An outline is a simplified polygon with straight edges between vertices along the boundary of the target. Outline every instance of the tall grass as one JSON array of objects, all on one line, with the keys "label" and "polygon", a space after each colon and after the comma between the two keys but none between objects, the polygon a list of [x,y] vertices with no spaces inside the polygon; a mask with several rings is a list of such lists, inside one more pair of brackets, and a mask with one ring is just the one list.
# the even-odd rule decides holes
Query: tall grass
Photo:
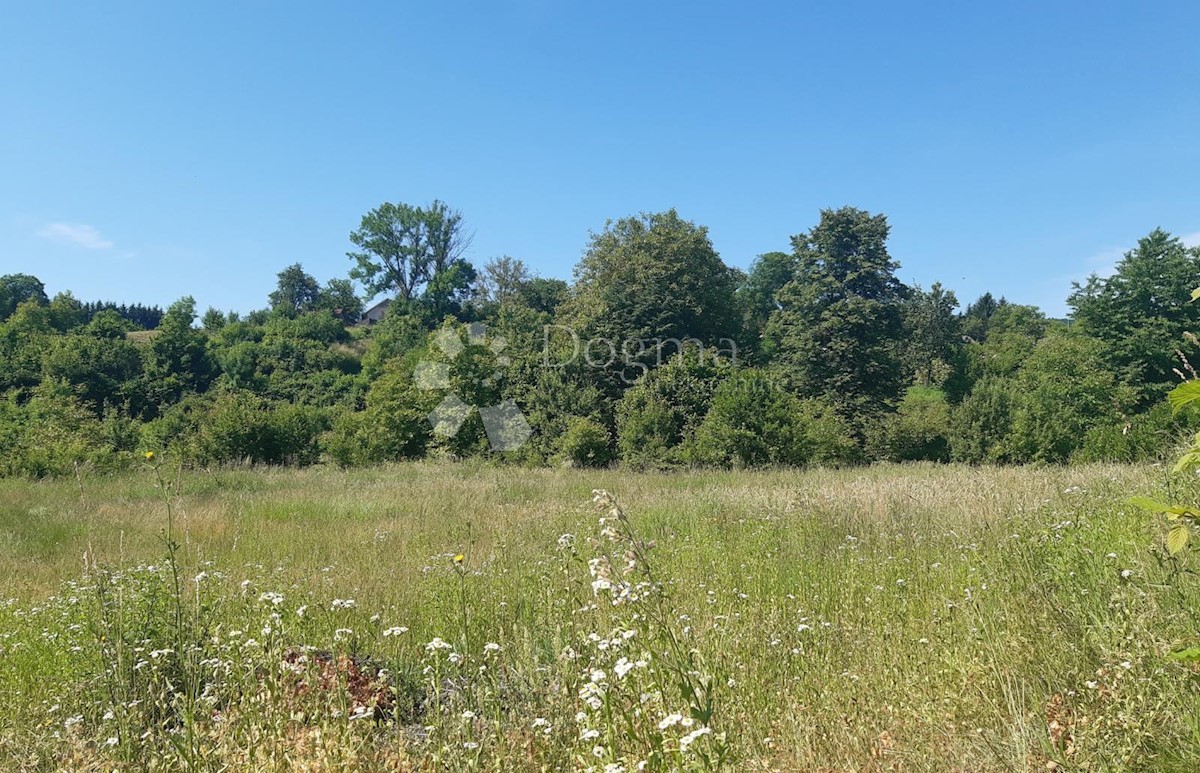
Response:
[{"label": "tall grass", "polygon": [[[892,465],[839,471],[640,474],[617,471],[514,471],[473,465],[414,464],[365,470],[242,470],[182,474],[170,500],[185,611],[194,626],[174,624],[171,565],[160,542],[168,513],[152,474],[35,484],[0,480],[0,695],[0,768],[95,770],[143,766],[162,769],[620,769],[649,768],[989,770],[1192,770],[1200,750],[1195,677],[1162,654],[1195,632],[1193,589],[1171,581],[1182,566],[1166,557],[1156,520],[1121,504],[1129,492],[1153,491],[1162,481],[1155,469],[1113,466],[1009,469]],[[195,662],[194,711],[187,710],[178,652]],[[85,552],[106,572],[83,567]]]}]

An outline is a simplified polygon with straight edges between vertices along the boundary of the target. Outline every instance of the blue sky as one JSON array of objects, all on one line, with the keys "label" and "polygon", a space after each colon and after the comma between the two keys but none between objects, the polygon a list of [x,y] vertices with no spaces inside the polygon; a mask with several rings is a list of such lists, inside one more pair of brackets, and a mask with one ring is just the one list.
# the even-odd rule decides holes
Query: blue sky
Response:
[{"label": "blue sky", "polygon": [[475,236],[469,257],[479,264],[500,253],[521,258],[542,275],[568,278],[591,231],[613,218],[672,207],[706,227],[725,262],[741,267],[815,224],[820,209],[848,204],[888,215],[902,279],[927,285],[940,280],[965,302],[986,290],[1063,315],[1070,281],[1107,267],[1156,225],[1200,243],[1200,60],[1195,45],[1200,6],[1194,3],[579,3],[526,0],[488,3],[202,3],[6,4],[0,39],[0,273],[28,272],[81,298],[164,304],[191,293],[200,305],[245,311],[264,305],[280,268],[297,261],[322,280],[348,273],[347,237],[365,211],[386,200],[423,203],[437,197],[461,210]]}]

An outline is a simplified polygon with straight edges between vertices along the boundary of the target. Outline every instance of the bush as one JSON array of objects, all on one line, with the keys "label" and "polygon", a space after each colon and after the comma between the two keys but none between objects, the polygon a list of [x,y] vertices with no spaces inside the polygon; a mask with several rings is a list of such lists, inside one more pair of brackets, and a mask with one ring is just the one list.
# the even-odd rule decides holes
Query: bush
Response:
[{"label": "bush", "polygon": [[945,394],[937,388],[914,386],[909,389],[895,412],[884,419],[870,436],[871,455],[876,458],[895,462],[910,461],[947,461],[950,455],[949,438],[951,428],[950,409]]},{"label": "bush", "polygon": [[432,429],[427,417],[437,403],[430,393],[416,389],[406,368],[400,367],[390,372],[374,383],[367,395],[367,407],[365,411],[343,413],[336,418],[332,432],[326,442],[326,452],[341,467],[417,458],[425,454],[432,440]]},{"label": "bush", "polygon": [[601,467],[610,464],[613,458],[609,433],[602,425],[588,418],[572,417],[568,422],[567,429],[560,439],[558,446],[560,459],[571,466],[578,467]]},{"label": "bush", "polygon": [[201,461],[216,463],[246,460],[256,463],[279,464],[285,463],[308,464],[316,461],[319,455],[318,437],[326,427],[326,418],[321,411],[309,407],[285,404],[274,404],[246,392],[234,392],[219,397],[200,423],[198,448]]},{"label": "bush", "polygon": [[1163,401],[1145,413],[1133,416],[1122,422],[1108,422],[1092,427],[1085,436],[1082,445],[1071,457],[1071,462],[1122,462],[1157,461],[1175,453],[1176,447],[1199,427],[1194,411],[1186,410],[1176,417],[1169,404]]},{"label": "bush", "polygon": [[1011,443],[1013,461],[1065,463],[1080,447],[1092,427],[1120,422],[1125,414],[1124,409],[1133,403],[1134,391],[1118,384],[1113,372],[1102,364],[1103,348],[1097,340],[1079,336],[1058,334],[1042,339],[1016,376]]},{"label": "bush", "polygon": [[951,458],[955,461],[977,464],[1006,461],[1012,428],[1015,387],[1011,379],[997,376],[984,376],[973,388],[951,414],[949,442]]},{"label": "bush", "polygon": [[717,364],[693,349],[676,355],[664,366],[647,373],[625,393],[616,408],[618,447],[622,461],[637,467],[664,467],[684,461],[684,442],[692,439],[697,428],[708,411],[718,384],[732,373],[730,366]]},{"label": "bush", "polygon": [[102,471],[113,471],[129,463],[132,457],[124,446],[128,439],[127,428],[115,421],[101,421],[77,399],[69,386],[62,381],[46,381],[35,389],[29,399],[22,404],[14,391],[0,398],[0,476],[20,476],[37,478],[72,474],[78,465]]},{"label": "bush", "polygon": [[215,397],[205,396],[190,396],[141,429],[141,446],[149,450],[168,451],[187,463],[212,464],[244,461],[267,464],[311,464],[319,459],[319,437],[328,427],[330,421],[325,411],[307,406],[273,402],[244,391],[231,391]]},{"label": "bush", "polygon": [[816,400],[801,401],[783,389],[765,373],[757,369],[742,371],[720,384],[714,394],[711,407],[697,431],[695,442],[689,450],[689,458],[702,463],[729,466],[836,464],[853,460],[858,455],[850,426],[828,406]]}]

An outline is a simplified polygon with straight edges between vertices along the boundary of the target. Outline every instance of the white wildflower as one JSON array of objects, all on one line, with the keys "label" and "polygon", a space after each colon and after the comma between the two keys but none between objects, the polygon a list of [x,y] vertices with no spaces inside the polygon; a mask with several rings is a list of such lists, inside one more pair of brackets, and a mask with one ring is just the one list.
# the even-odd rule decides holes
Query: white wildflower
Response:
[{"label": "white wildflower", "polygon": [[681,752],[686,751],[689,746],[701,737],[712,732],[710,728],[706,727],[701,727],[680,738],[679,743],[679,748]]},{"label": "white wildflower", "polygon": [[672,713],[663,718],[658,724],[659,730],[665,730],[681,722],[683,718],[681,714],[677,713]]}]

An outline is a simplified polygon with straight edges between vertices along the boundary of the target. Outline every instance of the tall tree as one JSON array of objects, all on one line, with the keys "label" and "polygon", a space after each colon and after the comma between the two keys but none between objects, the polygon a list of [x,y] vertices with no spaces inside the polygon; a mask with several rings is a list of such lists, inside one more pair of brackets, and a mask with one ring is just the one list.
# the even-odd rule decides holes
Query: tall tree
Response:
[{"label": "tall tree", "polygon": [[309,311],[317,306],[321,290],[316,279],[304,271],[300,262],[287,267],[277,275],[277,288],[269,296],[269,301],[273,310],[282,312],[290,315]]},{"label": "tall tree", "polygon": [[400,300],[409,301],[416,299],[421,290],[438,275],[463,262],[461,256],[471,241],[463,229],[462,214],[436,199],[427,207],[416,207],[406,204],[385,203],[364,215],[359,228],[350,234],[350,241],[360,249],[346,254],[356,262],[350,276],[362,282],[369,297],[393,291]]},{"label": "tall tree", "polygon": [[791,254],[777,251],[762,254],[755,259],[737,291],[747,333],[749,337],[756,341],[761,338],[771,314],[779,308],[777,293],[793,278],[795,270],[795,257]]},{"label": "tall tree", "polygon": [[196,316],[195,300],[187,295],[169,306],[150,344],[150,355],[147,362],[145,395],[151,411],[174,402],[188,392],[203,392],[210,385],[215,369],[207,350],[206,335],[193,327]]},{"label": "tall tree", "polygon": [[1190,302],[1192,289],[1200,282],[1200,248],[1187,248],[1180,239],[1161,229],[1156,229],[1139,241],[1136,248],[1126,253],[1112,276],[1105,278],[1093,275],[1082,285],[1077,284],[1068,301],[1073,311],[1073,319],[1081,330],[1105,343],[1106,358],[1127,384],[1144,385],[1140,395],[1144,401],[1156,400],[1173,380],[1172,369],[1178,365],[1174,351],[1184,346],[1183,333],[1200,329],[1200,304]]},{"label": "tall tree", "polygon": [[912,375],[916,383],[927,386],[940,384],[949,374],[961,341],[960,322],[955,313],[958,303],[955,293],[944,289],[940,283],[934,283],[927,292],[916,286],[902,304],[902,314],[905,332],[903,354],[903,361],[906,373]]},{"label": "tall tree", "polygon": [[978,343],[986,340],[990,320],[999,307],[1007,303],[1003,297],[998,302],[990,292],[986,292],[973,302],[969,303],[961,319],[962,333]]},{"label": "tall tree", "polygon": [[49,302],[43,283],[34,276],[25,274],[9,274],[0,277],[0,322],[13,314],[18,306],[25,301],[32,300],[41,305],[45,305]]},{"label": "tall tree", "polygon": [[328,310],[345,323],[355,323],[360,319],[363,313],[363,301],[357,294],[351,280],[345,279],[330,279],[321,290],[317,304],[319,308]]},{"label": "tall tree", "polygon": [[898,266],[885,247],[889,229],[886,217],[847,207],[821,211],[820,223],[805,234],[792,237],[796,266],[793,279],[776,294],[780,308],[772,314],[767,333],[777,351],[776,361],[794,390],[803,397],[824,397],[847,419],[862,429],[867,418],[887,409],[901,394],[905,380],[897,356],[902,335],[901,304],[907,290],[894,274]]},{"label": "tall tree", "polygon": [[[640,341],[648,347],[641,357],[657,362],[656,342],[694,338],[708,345],[719,346],[722,339],[735,339],[740,328],[734,305],[735,280],[733,272],[723,263],[710,242],[706,228],[682,219],[673,209],[666,212],[642,215],[609,222],[603,231],[592,235],[590,244],[575,271],[576,283],[575,294],[562,308],[562,316],[582,336],[612,342],[620,357],[626,344],[638,350]],[[663,361],[678,349],[667,349]]]},{"label": "tall tree", "polygon": [[533,276],[523,261],[506,255],[489,260],[478,274],[476,295],[482,302],[501,304],[509,302],[517,298],[522,288]]}]

